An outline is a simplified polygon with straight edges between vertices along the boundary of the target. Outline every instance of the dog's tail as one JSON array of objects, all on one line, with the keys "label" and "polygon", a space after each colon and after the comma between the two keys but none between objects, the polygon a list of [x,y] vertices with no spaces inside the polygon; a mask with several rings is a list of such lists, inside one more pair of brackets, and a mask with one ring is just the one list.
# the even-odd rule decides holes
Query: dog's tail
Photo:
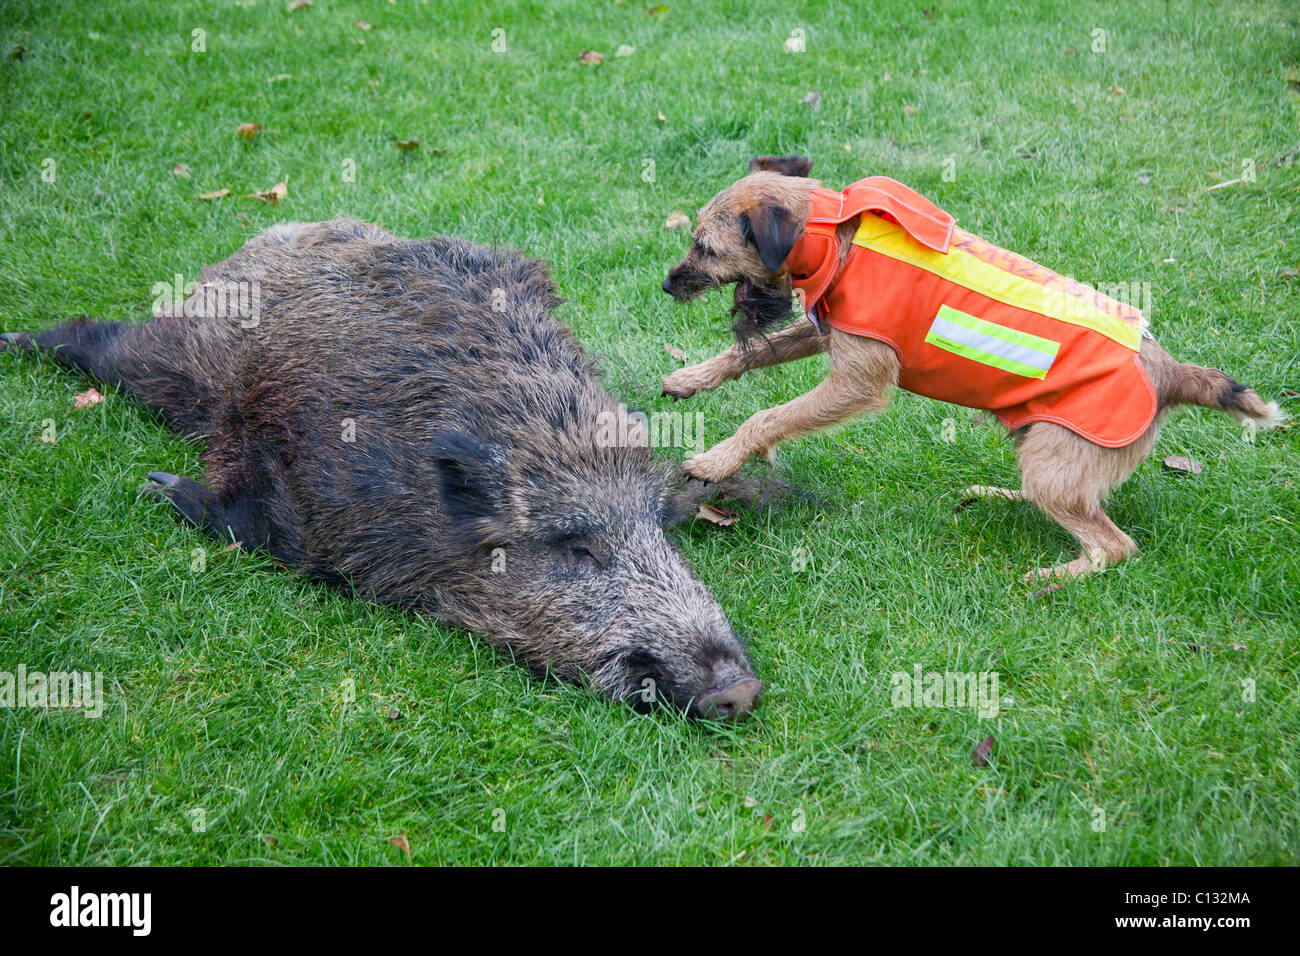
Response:
[{"label": "dog's tail", "polygon": [[1256,391],[1239,383],[1222,371],[1189,364],[1177,364],[1171,377],[1170,388],[1164,403],[1168,405],[1191,404],[1220,410],[1240,421],[1252,420],[1262,427],[1274,428],[1281,424],[1287,417],[1276,402],[1265,402]]}]

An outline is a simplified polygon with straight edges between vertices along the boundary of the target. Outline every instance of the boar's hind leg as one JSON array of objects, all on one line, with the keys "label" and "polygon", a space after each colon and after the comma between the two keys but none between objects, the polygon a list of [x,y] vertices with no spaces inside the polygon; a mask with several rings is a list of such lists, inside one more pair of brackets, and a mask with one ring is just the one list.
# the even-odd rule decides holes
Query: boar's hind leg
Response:
[{"label": "boar's hind leg", "polygon": [[153,472],[148,476],[152,484],[146,486],[145,492],[169,502],[186,522],[220,539],[238,543],[247,549],[264,548],[281,560],[293,561],[299,556],[289,553],[291,549],[279,534],[266,506],[259,500],[249,497],[219,495],[195,481],[164,472]]}]

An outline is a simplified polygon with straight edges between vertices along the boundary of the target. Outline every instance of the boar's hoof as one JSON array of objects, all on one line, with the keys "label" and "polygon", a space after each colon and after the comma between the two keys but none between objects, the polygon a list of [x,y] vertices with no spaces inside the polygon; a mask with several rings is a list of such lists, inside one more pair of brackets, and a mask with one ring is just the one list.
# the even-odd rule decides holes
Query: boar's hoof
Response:
[{"label": "boar's hoof", "polygon": [[738,681],[707,695],[698,702],[697,706],[702,717],[723,720],[736,720],[749,715],[754,709],[763,690],[762,682],[752,677]]}]

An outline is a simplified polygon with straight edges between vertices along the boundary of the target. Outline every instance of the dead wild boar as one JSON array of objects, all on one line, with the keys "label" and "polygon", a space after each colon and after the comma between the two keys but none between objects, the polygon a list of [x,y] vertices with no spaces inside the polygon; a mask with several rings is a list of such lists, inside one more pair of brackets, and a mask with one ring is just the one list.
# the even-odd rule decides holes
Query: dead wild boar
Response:
[{"label": "dead wild boar", "polygon": [[196,287],[155,302],[155,315],[143,324],[79,321],[42,332],[4,335],[3,348],[49,350],[57,361],[124,389],[163,417],[176,431],[205,440],[205,482],[155,471],[148,489],[205,532],[261,549],[317,578],[349,586],[362,597],[416,609],[482,635],[535,670],[547,670],[639,707],[666,702],[699,717],[734,718],[752,711],[762,688],[718,603],[663,533],[669,470],[643,447],[606,447],[599,434],[600,413],[619,409],[570,331],[551,314],[559,299],[543,263],[447,237],[403,241],[370,223],[335,221],[275,226],[202,274]]}]

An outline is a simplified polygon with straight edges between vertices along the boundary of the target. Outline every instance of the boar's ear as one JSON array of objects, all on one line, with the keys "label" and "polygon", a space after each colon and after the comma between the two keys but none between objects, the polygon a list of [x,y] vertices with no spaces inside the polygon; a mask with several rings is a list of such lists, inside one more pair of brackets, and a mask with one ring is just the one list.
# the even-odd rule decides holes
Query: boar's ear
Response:
[{"label": "boar's ear", "polygon": [[791,250],[800,233],[800,226],[793,212],[785,206],[767,202],[746,214],[739,215],[742,233],[745,240],[753,242],[765,267],[772,272],[778,271]]},{"label": "boar's ear", "polygon": [[789,176],[806,178],[810,175],[814,162],[809,158],[797,156],[777,156],[763,155],[753,157],[749,163],[749,172],[764,171],[770,171]]},{"label": "boar's ear", "polygon": [[437,433],[427,447],[437,473],[443,508],[456,529],[486,539],[500,533],[503,527],[502,503],[505,499],[505,455],[500,446],[454,429],[447,429]]}]

